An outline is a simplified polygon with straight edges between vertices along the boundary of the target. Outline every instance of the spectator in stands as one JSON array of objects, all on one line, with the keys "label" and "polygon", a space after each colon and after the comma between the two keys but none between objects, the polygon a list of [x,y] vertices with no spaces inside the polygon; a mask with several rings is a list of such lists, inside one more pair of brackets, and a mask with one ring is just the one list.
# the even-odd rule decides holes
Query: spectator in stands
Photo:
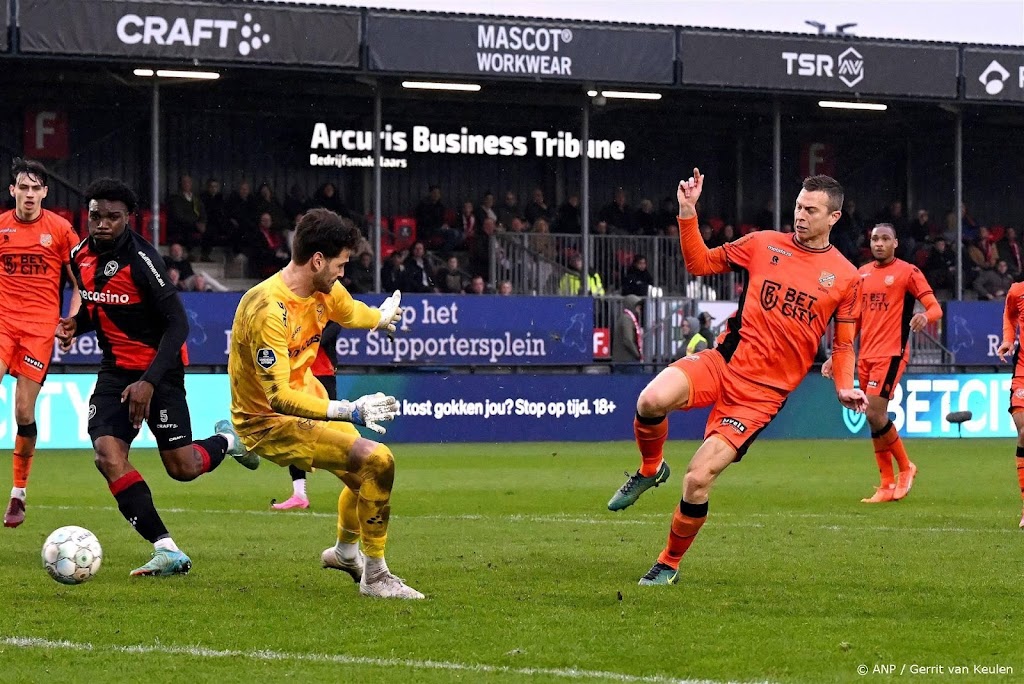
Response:
[{"label": "spectator in stands", "polygon": [[512,191],[506,191],[502,206],[497,209],[497,220],[498,224],[508,231],[514,218],[524,219],[524,215],[519,205],[517,195]]},{"label": "spectator in stands", "polygon": [[182,174],[179,179],[179,192],[169,195],[167,205],[167,238],[169,242],[178,242],[188,247],[198,246],[206,227],[206,216],[204,207],[198,196],[193,193],[191,176],[187,174]]},{"label": "spectator in stands", "polygon": [[507,296],[513,294],[513,286],[510,280],[502,280],[499,284],[497,290],[497,295]]},{"label": "spectator in stands", "polygon": [[[961,218],[963,237],[964,241],[971,241],[976,239],[979,235],[979,230],[980,226],[969,213],[965,202],[961,202]],[[955,233],[956,228],[954,224],[953,229]]]},{"label": "spectator in stands", "polygon": [[212,249],[216,247],[224,247],[229,244],[230,228],[220,181],[212,177],[207,180],[204,192],[199,196],[206,215],[206,228],[201,239],[201,255],[203,261],[207,261]]},{"label": "spectator in stands", "polygon": [[270,214],[272,221],[273,228],[278,231],[286,231],[291,229],[293,224],[288,219],[283,207],[275,198],[271,186],[265,182],[259,186],[256,198],[256,208],[259,216],[265,213]]},{"label": "spectator in stands", "polygon": [[[469,245],[469,270],[472,275],[481,275],[489,278],[492,258],[490,239],[495,233],[496,225],[492,219],[485,219],[481,226],[481,230]],[[460,291],[465,289],[464,285]]]},{"label": "spectator in stands", "polygon": [[936,232],[936,229],[929,216],[929,212],[925,209],[918,209],[916,217],[911,226],[910,232],[918,246],[931,242]]},{"label": "spectator in stands", "polygon": [[406,250],[396,250],[389,255],[381,266],[381,287],[384,292],[392,292],[397,289],[401,289],[403,285],[403,264],[406,254]]},{"label": "spectator in stands", "polygon": [[466,291],[470,283],[470,275],[460,268],[458,258],[453,255],[448,258],[445,267],[439,270],[435,276],[435,281],[440,292],[445,293],[462,293]]},{"label": "spectator in stands", "polygon": [[464,245],[471,243],[477,232],[477,228],[480,224],[477,220],[477,214],[472,202],[467,201],[463,203],[461,212],[456,219],[456,228],[461,234]]},{"label": "spectator in stands", "polygon": [[1004,232],[1004,236],[997,244],[999,258],[1007,262],[1010,274],[1015,278],[1024,272],[1024,253],[1014,227],[1007,227]]},{"label": "spectator in stands", "polygon": [[968,255],[975,266],[982,270],[994,270],[998,257],[998,251],[996,243],[990,231],[987,227],[982,226],[978,228],[978,235],[976,239],[970,242],[967,250]]},{"label": "spectator in stands", "polygon": [[178,273],[180,278],[183,283],[183,289],[187,287],[189,279],[193,277],[194,273],[193,269],[182,244],[176,242],[171,244],[168,251],[168,255],[164,256],[164,262],[168,269],[174,268]]},{"label": "spectator in stands", "polygon": [[854,199],[846,198],[841,216],[834,226],[830,238],[832,242],[848,260],[855,264],[859,263],[861,259],[859,253],[865,242],[865,226]]},{"label": "spectator in stands", "polygon": [[634,232],[639,235],[655,235],[659,232],[658,229],[657,218],[654,212],[653,202],[649,199],[644,198],[640,201],[639,206],[632,218],[632,223]]},{"label": "spectator in stands", "polygon": [[712,226],[708,223],[701,223],[699,226],[699,232],[706,246],[710,247],[713,246],[714,236]]},{"label": "spectator in stands", "polygon": [[435,285],[433,270],[426,255],[426,249],[423,242],[417,241],[413,246],[411,252],[404,262],[402,281],[404,285],[400,289],[406,292],[423,293],[437,292]]},{"label": "spectator in stands", "polygon": [[555,239],[550,232],[549,222],[543,218],[538,218],[533,224],[531,230],[530,247],[540,256],[549,260],[555,260],[557,251]]},{"label": "spectator in stands", "polygon": [[555,225],[555,229],[557,233],[566,234],[580,234],[582,231],[581,213],[579,205],[579,195],[573,192],[567,199],[558,209],[557,219]]},{"label": "spectator in stands", "polygon": [[432,248],[439,249],[445,258],[460,245],[463,239],[462,233],[455,227],[448,224],[446,218],[447,210],[442,201],[441,187],[435,184],[430,186],[428,196],[422,199],[415,209],[415,216],[417,223],[417,237]]},{"label": "spectator in stands", "polygon": [[554,213],[550,208],[545,200],[544,193],[542,189],[538,187],[532,191],[531,200],[524,210],[526,220],[532,224],[535,224],[537,220],[543,218],[550,223],[554,218]]},{"label": "spectator in stands", "polygon": [[291,225],[297,224],[297,217],[305,212],[308,207],[309,200],[304,189],[297,183],[292,185],[284,201],[283,207],[286,217]]},{"label": "spectator in stands", "polygon": [[657,222],[658,230],[656,234],[660,235],[664,234],[666,227],[671,227],[672,231],[677,232],[678,226],[676,218],[677,214],[677,206],[676,199],[668,195],[662,199],[660,208],[657,214]]},{"label": "spectator in stands", "polygon": [[736,231],[734,226],[730,223],[725,223],[718,232],[718,233],[712,236],[712,244],[708,246],[720,246],[733,241],[736,239]]},{"label": "spectator in stands", "polygon": [[621,291],[624,296],[635,295],[642,298],[648,296],[649,288],[654,285],[653,277],[648,268],[648,263],[646,257],[641,254],[636,254],[633,258],[632,262],[623,275]]},{"label": "spectator in stands", "polygon": [[[342,281],[346,288],[352,293],[369,293],[375,291],[373,255],[370,251],[359,254],[355,261],[346,266],[345,275]],[[397,287],[388,291],[393,292]]]},{"label": "spectator in stands", "polygon": [[[583,260],[581,254],[575,253],[570,257],[566,273],[559,279],[559,294],[565,296],[583,295],[582,286],[582,278]],[[589,288],[587,293],[591,296],[604,296],[605,292],[600,274],[596,272],[590,272],[588,279]]]},{"label": "spectator in stands", "polygon": [[196,273],[187,287],[188,291],[199,292],[211,292],[216,291],[212,284],[208,282],[204,273]]},{"label": "spectator in stands", "polygon": [[620,363],[630,363],[643,361],[643,335],[641,323],[643,301],[641,296],[631,294],[624,297],[623,302],[623,310],[617,318],[612,334],[611,347],[611,357],[613,362]]},{"label": "spectator in stands", "polygon": [[258,230],[259,216],[257,212],[256,201],[251,192],[251,185],[244,179],[226,202],[226,214],[230,227],[229,244],[236,253],[241,253],[247,251],[246,247],[256,236]]},{"label": "spectator in stands", "polygon": [[310,207],[322,207],[330,210],[343,217],[349,217],[349,210],[339,195],[336,187],[333,182],[325,182],[316,191],[310,203]]},{"label": "spectator in stands", "polygon": [[498,217],[494,205],[495,201],[494,194],[488,190],[482,196],[480,204],[477,208],[476,213],[477,225],[481,225],[486,218],[490,218],[498,224]]},{"label": "spectator in stands", "polygon": [[257,277],[266,278],[272,275],[289,263],[290,257],[285,237],[281,231],[274,228],[272,215],[268,212],[263,212],[259,217],[258,230],[248,248],[250,261]]},{"label": "spectator in stands", "polygon": [[707,348],[713,348],[715,345],[715,336],[710,327],[713,320],[711,314],[707,312],[700,312],[697,317],[700,326],[698,333],[706,340]]},{"label": "spectator in stands", "polygon": [[477,295],[488,294],[486,281],[482,276],[476,275],[471,279],[469,287],[466,291],[466,294],[475,294]]},{"label": "spectator in stands", "polygon": [[1013,281],[1013,276],[1009,273],[1007,261],[998,260],[994,270],[983,270],[974,281],[973,288],[978,295],[980,300],[1003,300]]},{"label": "spectator in stands", "polygon": [[631,217],[632,212],[627,203],[625,190],[619,186],[614,192],[612,201],[601,209],[598,215],[598,219],[607,222],[610,231],[617,229],[622,232],[632,234],[633,232]]},{"label": "spectator in stands", "polygon": [[524,234],[530,232],[530,226],[522,219],[518,217],[511,218],[510,224],[506,226],[507,232],[518,234]]},{"label": "spectator in stands", "polygon": [[899,200],[892,200],[886,209],[879,213],[876,223],[887,223],[893,226],[899,245],[895,254],[900,258],[905,259],[911,258],[916,244],[912,236],[909,223],[905,214],[903,202]]},{"label": "spectator in stands", "polygon": [[186,289],[184,283],[181,278],[180,273],[176,268],[168,268],[168,277],[171,285],[179,291],[183,291]]}]

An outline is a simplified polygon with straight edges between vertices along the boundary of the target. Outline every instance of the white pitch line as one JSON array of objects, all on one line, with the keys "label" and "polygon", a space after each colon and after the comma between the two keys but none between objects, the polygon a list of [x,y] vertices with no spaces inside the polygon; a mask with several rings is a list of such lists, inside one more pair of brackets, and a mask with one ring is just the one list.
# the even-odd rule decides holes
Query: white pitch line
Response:
[{"label": "white pitch line", "polygon": [[[200,646],[172,646],[139,644],[126,646],[110,645],[96,645],[86,642],[76,642],[28,637],[0,637],[0,645],[26,649],[65,650],[102,653],[180,655],[204,659],[240,657],[263,661],[291,661],[394,668],[401,667],[417,670],[457,671],[530,676],[549,676],[580,680],[601,680],[626,683],[651,684],[740,684],[736,682],[720,682],[713,680],[680,679],[655,675],[641,676],[614,672],[568,668],[526,668],[429,660],[369,657],[322,653],[294,653],[271,650],[254,650],[248,651],[213,649]],[[749,684],[768,684],[766,681]]]},{"label": "white pitch line", "polygon": [[[549,524],[559,523],[586,525],[626,525],[639,526],[654,525],[665,526],[670,520],[667,514],[644,514],[627,517],[619,515],[576,516],[565,514],[540,515],[515,514],[491,516],[475,514],[435,515],[393,515],[392,520],[403,520],[503,522]],[[974,528],[954,526],[905,527],[871,525],[871,519],[853,514],[845,516],[865,524],[838,525],[834,524],[800,525],[804,529],[840,532],[868,529],[885,532],[975,534],[982,533],[1021,535],[1016,525],[1003,528]],[[747,529],[777,527],[786,522],[772,524],[765,519],[780,518],[785,520],[824,519],[824,514],[781,513],[777,515],[764,514],[715,513],[712,517],[712,526]],[[337,513],[308,511],[285,513],[268,510],[222,509],[159,508],[160,514],[240,515],[267,516],[285,519],[293,519],[304,517],[337,519]],[[116,511],[114,507],[97,506],[45,505],[34,505],[33,509]],[[747,518],[758,518],[758,522],[739,522],[721,521],[719,517],[740,516]],[[845,517],[840,514],[831,517]]]}]

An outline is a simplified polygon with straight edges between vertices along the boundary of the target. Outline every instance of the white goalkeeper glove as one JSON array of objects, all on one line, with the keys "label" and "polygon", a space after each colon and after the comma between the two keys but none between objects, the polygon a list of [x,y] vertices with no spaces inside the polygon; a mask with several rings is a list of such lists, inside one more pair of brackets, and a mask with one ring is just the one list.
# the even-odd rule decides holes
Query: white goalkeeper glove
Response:
[{"label": "white goalkeeper glove", "polygon": [[386,433],[386,429],[377,423],[380,421],[389,421],[394,419],[398,411],[398,404],[395,397],[378,392],[371,395],[365,395],[354,401],[341,400],[329,402],[327,416],[329,420],[343,421],[366,427],[382,435]]},{"label": "white goalkeeper glove", "polygon": [[378,308],[380,315],[380,319],[376,327],[377,330],[383,330],[390,334],[396,333],[397,328],[397,324],[401,318],[402,310],[400,305],[401,301],[401,292],[397,289],[393,294],[384,301]]}]

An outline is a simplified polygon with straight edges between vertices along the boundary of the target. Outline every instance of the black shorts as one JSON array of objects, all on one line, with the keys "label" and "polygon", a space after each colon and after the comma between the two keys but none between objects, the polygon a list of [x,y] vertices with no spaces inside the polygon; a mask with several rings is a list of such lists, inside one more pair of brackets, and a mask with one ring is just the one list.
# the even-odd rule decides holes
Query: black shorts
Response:
[{"label": "black shorts", "polygon": [[[132,425],[129,414],[129,402],[121,402],[121,396],[126,387],[140,379],[143,371],[114,370],[100,370],[95,389],[90,399],[88,427],[89,434],[93,444],[101,436],[114,436],[130,445],[140,431]],[[169,371],[155,388],[151,401],[149,417],[146,422],[153,433],[160,450],[170,450],[191,444],[192,436],[189,410],[186,401],[183,372]]]}]

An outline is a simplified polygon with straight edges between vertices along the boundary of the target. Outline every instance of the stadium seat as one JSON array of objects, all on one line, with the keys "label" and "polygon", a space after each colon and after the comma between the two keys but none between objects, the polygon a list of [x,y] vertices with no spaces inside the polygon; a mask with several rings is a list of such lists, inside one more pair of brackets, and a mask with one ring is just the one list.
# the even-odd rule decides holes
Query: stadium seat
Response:
[{"label": "stadium seat", "polygon": [[415,218],[404,216],[397,216],[393,218],[391,223],[395,250],[400,250],[410,248],[417,240],[417,228]]}]

